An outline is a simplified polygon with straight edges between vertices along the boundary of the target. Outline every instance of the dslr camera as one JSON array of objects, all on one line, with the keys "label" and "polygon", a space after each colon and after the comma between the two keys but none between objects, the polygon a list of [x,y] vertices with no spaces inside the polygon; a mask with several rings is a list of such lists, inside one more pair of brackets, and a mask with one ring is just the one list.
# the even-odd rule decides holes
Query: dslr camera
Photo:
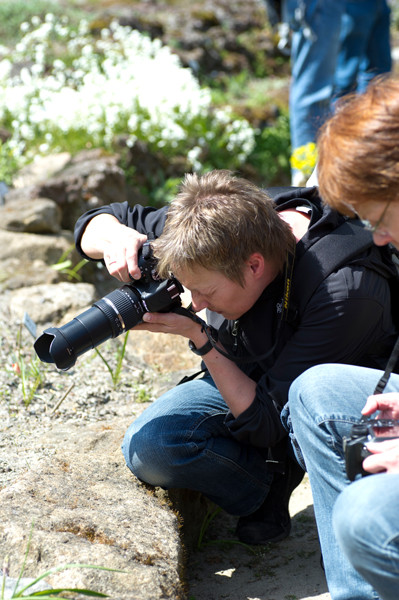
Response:
[{"label": "dslr camera", "polygon": [[388,439],[399,438],[399,420],[375,418],[365,418],[352,426],[351,435],[343,438],[343,446],[345,457],[346,472],[350,481],[354,481],[357,477],[371,475],[371,473],[364,470],[362,464],[364,459],[371,454],[365,445],[370,442],[381,442]]},{"label": "dslr camera", "polygon": [[157,260],[153,257],[151,245],[147,240],[139,251],[138,262],[141,273],[141,278],[133,284],[127,284],[113,291],[96,302],[90,308],[59,328],[51,327],[47,329],[34,341],[34,349],[42,362],[55,363],[59,370],[68,370],[73,366],[80,355],[104,342],[110,338],[114,338],[138,324],[145,312],[169,312],[182,305],[180,295],[184,290],[179,281],[173,278],[166,280],[159,279],[156,269]]}]

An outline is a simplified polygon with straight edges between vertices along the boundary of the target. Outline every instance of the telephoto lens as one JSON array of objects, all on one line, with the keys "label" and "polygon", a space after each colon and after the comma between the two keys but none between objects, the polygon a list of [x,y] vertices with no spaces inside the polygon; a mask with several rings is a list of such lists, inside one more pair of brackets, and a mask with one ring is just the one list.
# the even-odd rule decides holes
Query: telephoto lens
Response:
[{"label": "telephoto lens", "polygon": [[116,337],[138,324],[145,312],[168,312],[181,305],[180,295],[184,290],[180,283],[175,278],[166,280],[147,280],[143,283],[137,282],[136,286],[128,284],[110,293],[93,304],[93,306],[59,328],[53,327],[48,328],[37,339],[34,344],[34,349],[42,362],[53,363],[61,370],[68,370],[74,365],[78,357],[89,350],[96,347],[108,339]]}]

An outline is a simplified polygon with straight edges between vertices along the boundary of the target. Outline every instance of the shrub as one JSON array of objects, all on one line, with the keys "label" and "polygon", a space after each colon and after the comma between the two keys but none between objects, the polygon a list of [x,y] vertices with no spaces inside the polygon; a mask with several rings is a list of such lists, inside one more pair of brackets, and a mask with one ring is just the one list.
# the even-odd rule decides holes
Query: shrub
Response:
[{"label": "shrub", "polygon": [[137,31],[114,23],[100,30],[96,38],[91,34],[88,23],[82,19],[74,29],[66,18],[56,19],[53,14],[48,14],[42,19],[35,17],[21,25],[22,36],[14,49],[0,48],[0,123],[11,131],[8,147],[19,164],[33,160],[36,155],[57,151],[75,152],[84,148],[101,147],[113,151],[117,137],[123,135],[126,146],[132,146],[137,140],[145,141],[150,150],[161,152],[169,158],[179,155],[185,157],[187,169],[198,170],[221,167],[234,169],[246,161],[254,146],[254,131],[245,119],[235,118],[229,108],[212,110],[210,89],[201,87],[189,69],[182,67],[177,57],[158,40],[152,40]]}]

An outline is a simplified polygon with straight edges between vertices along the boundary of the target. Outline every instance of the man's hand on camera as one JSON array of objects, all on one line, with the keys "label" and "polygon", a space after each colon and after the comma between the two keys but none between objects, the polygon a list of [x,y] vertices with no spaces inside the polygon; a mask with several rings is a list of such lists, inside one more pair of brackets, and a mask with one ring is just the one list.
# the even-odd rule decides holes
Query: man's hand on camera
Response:
[{"label": "man's hand on camera", "polygon": [[379,416],[380,418],[389,419],[399,419],[399,393],[395,392],[387,393],[369,396],[365,405],[361,413],[366,416],[370,415],[377,411],[380,411]]},{"label": "man's hand on camera", "polygon": [[371,442],[366,444],[367,448],[372,454],[363,461],[363,468],[367,471],[371,473],[387,472],[390,473],[399,473],[399,438],[392,439],[380,442]]},{"label": "man's hand on camera", "polygon": [[107,214],[99,214],[89,221],[81,239],[81,248],[86,255],[94,259],[103,259],[110,274],[120,281],[125,282],[130,282],[129,273],[134,279],[139,279],[141,275],[138,266],[138,251],[146,240],[147,236],[139,233],[135,230],[120,223],[113,215]]},{"label": "man's hand on camera", "polygon": [[110,274],[121,282],[128,282],[132,279],[140,279],[141,275],[137,260],[139,250],[147,239],[147,236],[139,233],[135,230],[120,224],[120,228],[115,230],[115,239],[109,241],[104,244],[104,262]]}]

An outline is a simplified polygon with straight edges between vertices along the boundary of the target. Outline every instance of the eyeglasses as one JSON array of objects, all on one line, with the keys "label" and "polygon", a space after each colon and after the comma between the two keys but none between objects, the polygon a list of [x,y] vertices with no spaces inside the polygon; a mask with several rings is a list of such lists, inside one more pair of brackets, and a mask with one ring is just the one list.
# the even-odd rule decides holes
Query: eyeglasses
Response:
[{"label": "eyeglasses", "polygon": [[379,235],[384,235],[384,232],[382,232],[378,231],[386,214],[388,208],[391,202],[391,200],[389,200],[386,204],[386,205],[380,217],[375,225],[372,225],[369,220],[365,219],[363,219],[359,217],[365,229],[373,234],[377,233],[377,230]]}]

